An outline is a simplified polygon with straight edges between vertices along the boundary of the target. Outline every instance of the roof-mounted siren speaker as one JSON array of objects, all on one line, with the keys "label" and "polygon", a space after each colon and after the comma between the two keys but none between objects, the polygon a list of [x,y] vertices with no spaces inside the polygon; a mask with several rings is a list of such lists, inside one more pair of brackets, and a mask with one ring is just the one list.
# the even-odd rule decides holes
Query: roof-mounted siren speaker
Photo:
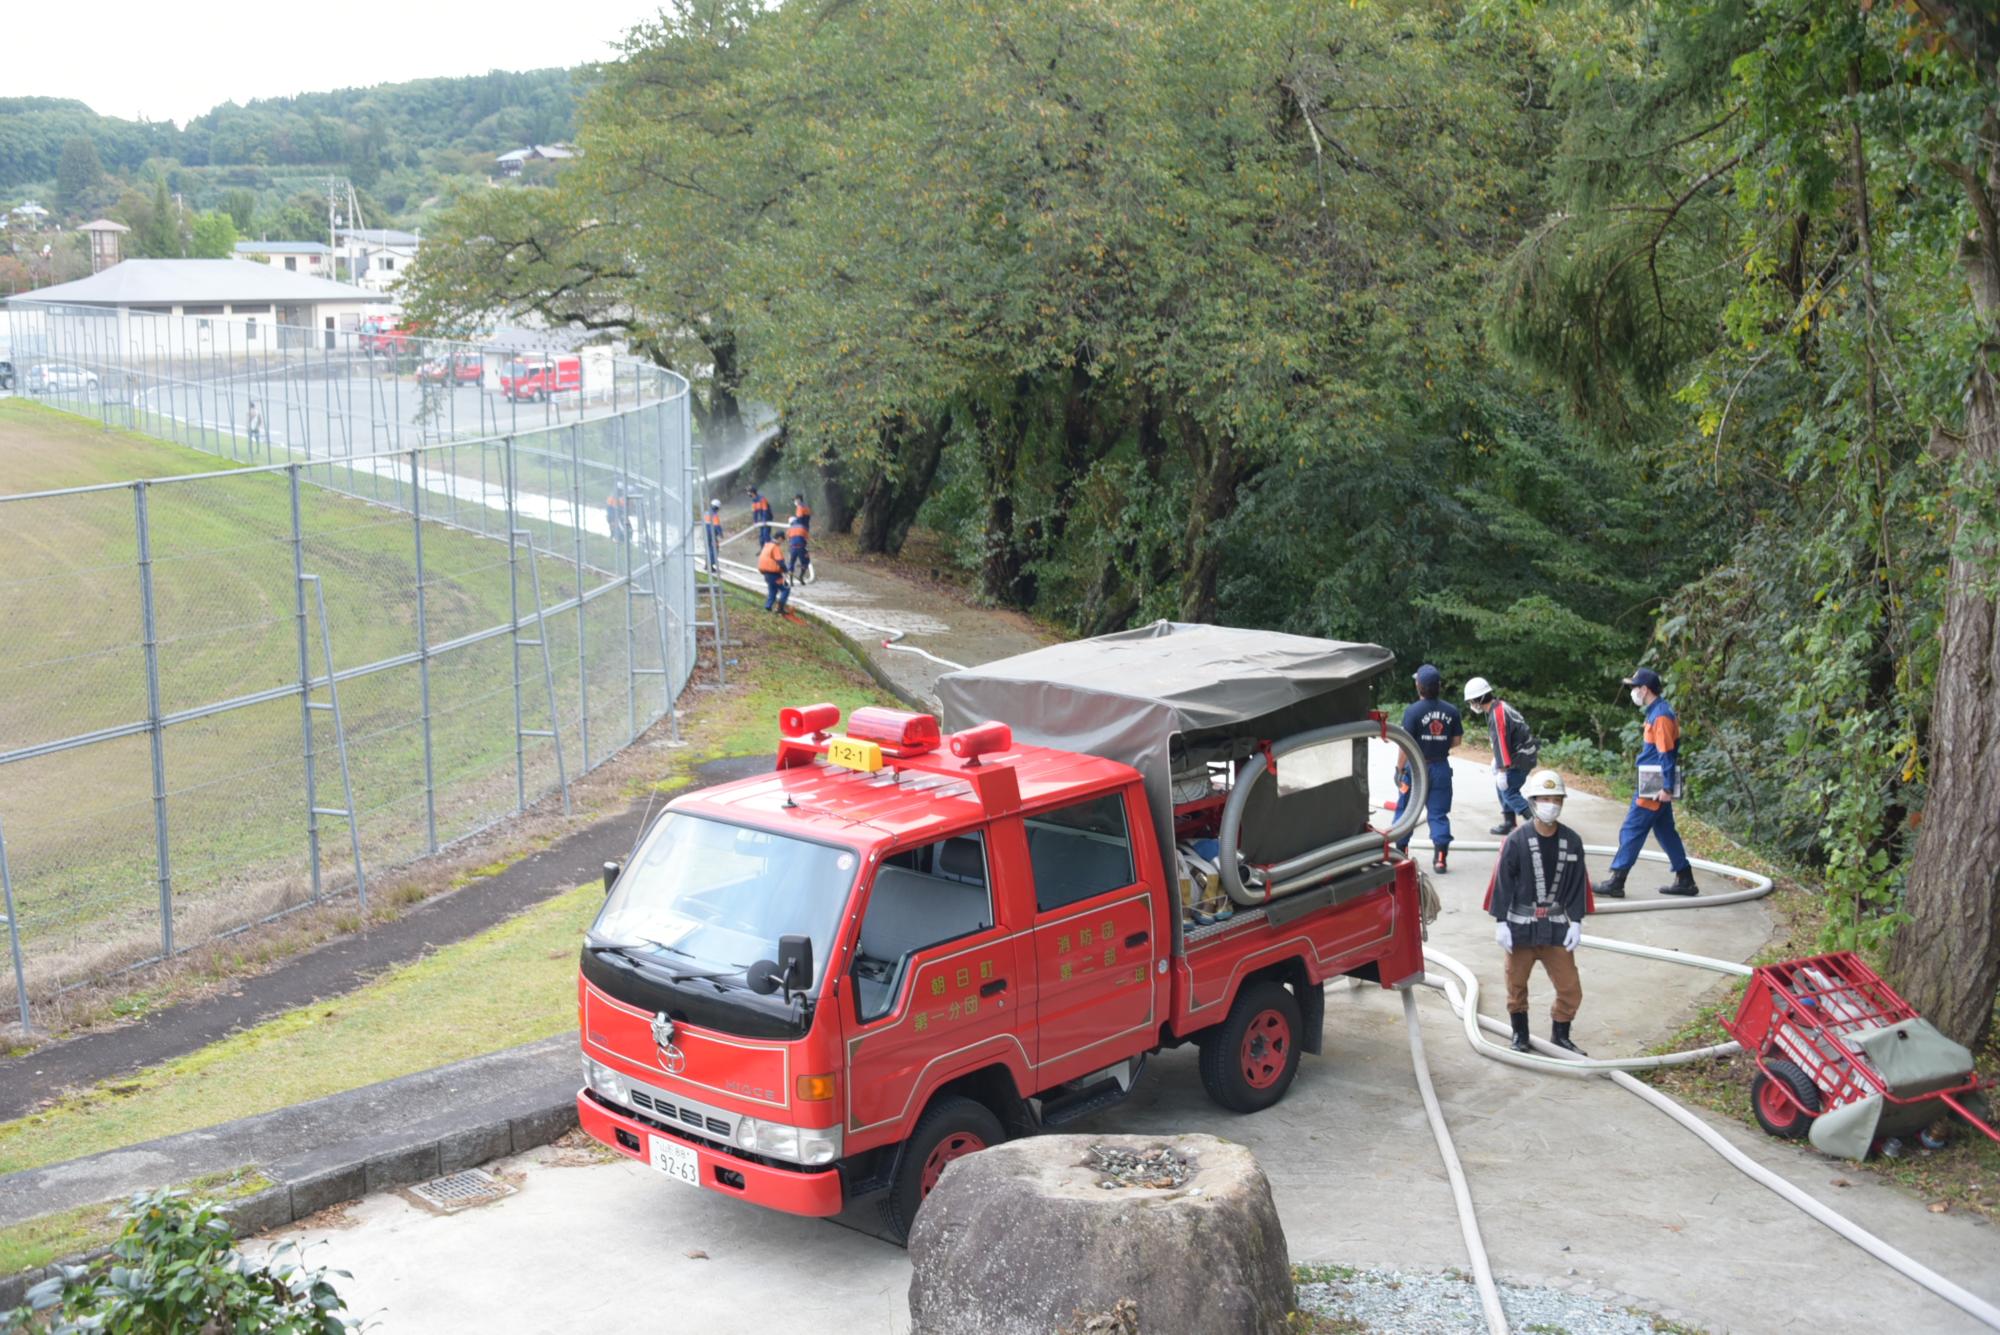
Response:
[{"label": "roof-mounted siren speaker", "polygon": [[987,722],[954,734],[949,740],[949,748],[952,754],[966,761],[968,767],[979,766],[981,756],[1004,752],[1011,749],[1013,743],[1010,726],[999,722]]},{"label": "roof-mounted siren speaker", "polygon": [[811,736],[813,741],[823,741],[840,722],[841,714],[837,704],[826,702],[803,707],[789,707],[781,709],[779,719],[781,734],[787,737]]},{"label": "roof-mounted siren speaker", "polygon": [[852,739],[877,742],[887,754],[905,757],[927,753],[938,749],[941,739],[940,727],[933,715],[872,707],[856,709],[849,720],[847,735]]}]

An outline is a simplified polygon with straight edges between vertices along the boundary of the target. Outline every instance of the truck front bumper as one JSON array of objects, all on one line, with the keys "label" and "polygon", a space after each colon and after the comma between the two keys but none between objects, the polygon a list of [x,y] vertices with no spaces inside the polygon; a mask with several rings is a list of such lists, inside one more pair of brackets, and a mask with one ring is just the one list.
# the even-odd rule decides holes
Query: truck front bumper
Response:
[{"label": "truck front bumper", "polygon": [[799,1215],[823,1217],[839,1213],[844,1202],[841,1175],[837,1168],[791,1170],[775,1167],[713,1148],[702,1142],[667,1132],[606,1106],[582,1090],[577,1097],[578,1121],[585,1132],[605,1146],[643,1163],[650,1163],[646,1137],[663,1136],[695,1151],[698,1160],[701,1186],[757,1205]]}]

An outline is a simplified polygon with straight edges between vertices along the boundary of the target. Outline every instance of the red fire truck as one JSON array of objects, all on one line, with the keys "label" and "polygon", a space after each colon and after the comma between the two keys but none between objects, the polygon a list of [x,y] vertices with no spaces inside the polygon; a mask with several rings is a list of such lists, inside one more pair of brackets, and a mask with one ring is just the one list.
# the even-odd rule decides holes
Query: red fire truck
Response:
[{"label": "red fire truck", "polygon": [[390,317],[372,316],[363,318],[358,327],[360,349],[367,356],[400,356],[407,352],[411,344],[420,337],[415,330],[395,323]]},{"label": "red fire truck", "polygon": [[515,401],[547,400],[554,393],[577,392],[582,388],[582,360],[577,355],[512,361],[500,379],[503,395]]},{"label": "red fire truck", "polygon": [[798,1214],[835,1216],[899,1241],[948,1162],[1007,1138],[1072,1123],[1126,1098],[1152,1053],[1194,1042],[1203,1086],[1223,1108],[1255,1113],[1285,1096],[1303,1054],[1320,1051],[1325,981],[1343,975],[1400,987],[1423,972],[1418,875],[1392,843],[1424,808],[1420,792],[1386,833],[1368,828],[1366,747],[1377,739],[1416,757],[1415,742],[1372,710],[1372,682],[1391,662],[1383,648],[1225,628],[1162,623],[947,675],[938,685],[945,716],[857,709],[842,736],[835,705],[783,710],[774,771],[676,798],[623,865],[606,865],[607,900],[582,949],[578,989],[584,1080],[577,1109],[588,1134],[683,1184]]}]

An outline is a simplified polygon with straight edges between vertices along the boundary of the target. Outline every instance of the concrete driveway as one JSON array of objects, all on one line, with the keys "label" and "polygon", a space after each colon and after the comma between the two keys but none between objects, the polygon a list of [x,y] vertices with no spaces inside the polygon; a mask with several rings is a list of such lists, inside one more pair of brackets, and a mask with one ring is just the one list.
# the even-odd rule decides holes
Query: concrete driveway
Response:
[{"label": "concrete driveway", "polygon": [[[1609,1083],[1526,1074],[1474,1056],[1444,1001],[1426,992],[1419,1001],[1431,1064],[1501,1278],[1573,1288],[1718,1332],[1953,1332],[1980,1329],[1970,1319],[1840,1240],[1731,1168],[1677,1125]],[[387,1332],[481,1329],[529,1332],[593,1332],[611,1324],[698,1329],[718,1335],[788,1329],[858,1333],[906,1330],[907,1259],[898,1249],[829,1224],[765,1213],[679,1186],[632,1162],[595,1163],[547,1149],[501,1166],[520,1175],[515,1197],[452,1217],[436,1218],[390,1194],[361,1201],[328,1226],[279,1235],[315,1242],[314,1260],[353,1271],[342,1291]],[[1159,1055],[1131,1100],[1077,1129],[1134,1132],[1205,1131],[1249,1144],[1272,1181],[1293,1261],[1442,1269],[1466,1265],[1448,1189],[1414,1086],[1397,995],[1340,983],[1329,990],[1326,1054],[1307,1060],[1287,1101],[1257,1116],[1221,1112],[1202,1095],[1192,1047]],[[2000,1301],[2000,1232],[1964,1216],[1928,1214],[1921,1202],[1813,1152],[1710,1117],[1726,1137],[1825,1202],[1983,1297]],[[1663,1036],[1694,1000],[1725,982],[1713,974],[1598,952],[1581,955],[1586,999],[1574,1035],[1595,1056],[1631,1053]],[[1768,938],[1771,918],[1760,904],[1602,919],[1605,935],[1744,960]],[[1446,906],[1431,939],[1480,973],[1489,1014],[1499,1011],[1500,955],[1480,906],[1492,855],[1465,854],[1439,884]],[[1482,766],[1466,765],[1456,785],[1459,835],[1481,836],[1498,811]],[[1579,795],[1568,813],[1588,842],[1610,842],[1623,808]],[[1642,897],[1663,877],[1644,863],[1633,884]],[[1548,990],[1536,987],[1536,1030],[1545,1031]],[[1386,793],[1386,759],[1379,757],[1374,788]]]}]

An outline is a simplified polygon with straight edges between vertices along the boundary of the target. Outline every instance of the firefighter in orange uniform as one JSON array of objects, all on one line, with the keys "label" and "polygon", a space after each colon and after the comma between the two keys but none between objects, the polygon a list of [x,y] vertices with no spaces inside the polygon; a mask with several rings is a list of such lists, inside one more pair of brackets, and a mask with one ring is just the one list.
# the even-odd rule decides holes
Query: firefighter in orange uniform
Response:
[{"label": "firefighter in orange uniform", "polygon": [[1673,805],[1683,793],[1678,763],[1679,724],[1675,709],[1662,697],[1662,680],[1652,668],[1640,668],[1623,681],[1634,705],[1644,711],[1645,720],[1637,766],[1635,794],[1624,823],[1608,877],[1597,893],[1618,899],[1625,896],[1625,881],[1649,833],[1655,836],[1667,857],[1674,879],[1658,891],[1662,895],[1691,896],[1699,894],[1688,857],[1677,831]]},{"label": "firefighter in orange uniform", "polygon": [[758,556],[758,568],[767,585],[767,598],[764,610],[769,611],[775,610],[782,614],[787,611],[790,591],[783,548],[776,540],[766,541]]}]

